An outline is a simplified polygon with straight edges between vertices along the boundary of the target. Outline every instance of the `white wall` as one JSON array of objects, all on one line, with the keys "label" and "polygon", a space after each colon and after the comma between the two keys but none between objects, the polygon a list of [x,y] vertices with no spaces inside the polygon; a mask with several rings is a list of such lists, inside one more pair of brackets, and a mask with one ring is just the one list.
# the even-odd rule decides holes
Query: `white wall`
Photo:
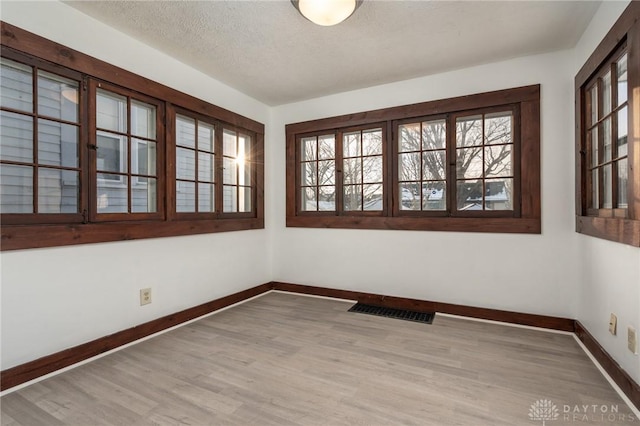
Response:
[{"label": "white wall", "polygon": [[[577,318],[599,342],[633,378],[640,384],[640,356],[632,354],[627,348],[627,327],[631,324],[636,330],[640,330],[640,249],[587,236],[576,234],[578,249],[579,307]],[[603,2],[588,28],[574,50],[573,62],[571,70],[571,77],[576,74],[620,15],[627,5],[627,1],[621,2]],[[609,315],[614,312],[618,317],[618,335],[613,337],[608,331]]]},{"label": "white wall", "polygon": [[[572,95],[568,66],[570,52],[565,51],[502,62],[330,96],[275,108],[269,135],[270,149],[275,152],[267,165],[272,174],[268,182],[274,201],[269,212],[269,227],[275,228],[278,238],[273,241],[274,280],[340,288],[514,311],[570,317],[576,314],[577,269],[574,246],[573,225],[573,142],[571,137]],[[373,230],[306,229],[285,227],[285,124],[331,116],[533,84],[542,84],[542,235],[525,235]]]},{"label": "white wall", "polygon": [[[271,275],[267,247],[267,230],[257,230],[204,235],[7,252],[2,252],[1,347],[1,369],[5,369],[75,345],[269,281]],[[2,2],[2,20],[65,45],[266,124],[269,118],[269,108],[251,98],[58,2]],[[139,288],[152,287],[153,304],[139,307]]]}]

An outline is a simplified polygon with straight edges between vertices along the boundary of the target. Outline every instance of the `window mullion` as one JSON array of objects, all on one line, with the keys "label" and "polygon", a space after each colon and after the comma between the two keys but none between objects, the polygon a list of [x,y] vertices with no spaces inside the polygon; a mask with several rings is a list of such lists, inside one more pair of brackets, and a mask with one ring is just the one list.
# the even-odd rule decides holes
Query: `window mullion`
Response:
[{"label": "window mullion", "polygon": [[445,139],[446,139],[446,146],[449,158],[446,162],[447,169],[445,175],[447,180],[446,185],[446,192],[447,196],[446,205],[446,211],[448,216],[454,216],[457,209],[457,162],[456,139],[457,128],[456,123],[456,118],[454,114],[450,114],[447,118],[447,123]]},{"label": "window mullion", "polygon": [[335,180],[335,192],[336,214],[338,216],[343,215],[344,211],[344,170],[343,133],[338,131],[334,132],[335,148],[336,173]]},{"label": "window mullion", "polygon": [[32,67],[32,94],[33,98],[32,102],[33,112],[33,137],[32,141],[33,147],[33,154],[32,158],[33,164],[32,180],[33,190],[32,199],[33,211],[34,215],[38,213],[39,185],[39,151],[38,147],[39,143],[39,135],[38,126],[39,122],[38,115],[38,67]]},{"label": "window mullion", "polygon": [[198,138],[198,134],[199,120],[195,118],[194,123],[194,191],[195,201],[194,212],[199,212],[199,176],[198,172],[199,166],[199,161]]}]

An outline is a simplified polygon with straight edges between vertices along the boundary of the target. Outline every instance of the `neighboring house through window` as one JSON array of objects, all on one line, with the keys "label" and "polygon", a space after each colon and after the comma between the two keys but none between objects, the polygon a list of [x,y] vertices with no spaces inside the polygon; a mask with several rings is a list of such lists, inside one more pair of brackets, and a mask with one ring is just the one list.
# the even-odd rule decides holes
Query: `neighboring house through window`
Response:
[{"label": "neighboring house through window", "polygon": [[[287,125],[287,192],[287,225],[294,226],[393,229],[540,233],[539,85],[469,96]],[[410,112],[416,116],[406,119]]]}]

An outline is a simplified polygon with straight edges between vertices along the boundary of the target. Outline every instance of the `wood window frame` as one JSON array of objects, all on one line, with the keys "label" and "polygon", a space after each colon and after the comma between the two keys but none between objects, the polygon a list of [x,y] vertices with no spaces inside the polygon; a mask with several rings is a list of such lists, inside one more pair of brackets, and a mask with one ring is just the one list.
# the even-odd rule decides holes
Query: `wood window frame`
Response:
[{"label": "wood window frame", "polygon": [[[528,86],[378,110],[369,111],[286,125],[286,225],[292,227],[378,229],[480,232],[527,233],[537,234],[541,233],[540,166],[540,85]],[[491,111],[497,109],[512,109],[520,112],[515,131],[519,132],[519,151],[513,156],[519,172],[517,182],[520,198],[514,211],[485,214],[481,216],[447,215],[401,210],[398,206],[398,173],[396,137],[398,124],[428,118],[448,117],[470,111]],[[305,135],[318,135],[324,132],[337,134],[345,129],[379,126],[386,122],[386,135],[387,141],[384,154],[384,184],[385,197],[383,214],[374,216],[367,214],[332,212],[299,212],[299,194],[300,190],[298,140]]]},{"label": "wood window frame", "polygon": [[[83,170],[80,159],[86,154],[87,150],[86,144],[80,143],[86,135],[86,106],[87,98],[83,89],[86,85],[86,79],[81,73],[53,64],[20,52],[7,49],[2,47],[2,56],[10,60],[24,64],[32,68],[33,72],[32,78],[33,90],[33,111],[27,112],[3,107],[3,111],[20,114],[34,119],[33,134],[33,147],[36,160],[30,165],[36,169],[42,167],[52,167],[45,164],[39,163],[37,158],[38,148],[38,121],[41,117],[37,110],[38,98],[37,71],[46,71],[78,82],[78,123],[71,123],[64,120],[56,120],[57,122],[73,124],[78,127],[78,157],[79,163],[77,168],[79,189],[78,198],[78,213],[52,213],[40,214],[36,213],[26,214],[17,213],[1,214],[2,227],[18,224],[29,224],[82,222],[86,217],[88,194],[85,187],[79,184],[87,179],[86,170]],[[37,212],[38,195],[37,190],[38,186],[37,173],[33,173],[33,186],[34,190],[33,197],[34,212]],[[22,164],[3,160],[3,164],[14,165]],[[41,116],[48,121],[51,117]]]},{"label": "wood window frame", "polygon": [[[0,22],[2,56],[29,58],[48,67],[47,71],[63,75],[61,70],[68,70],[83,77],[83,87],[80,94],[81,109],[80,114],[84,114],[84,126],[80,137],[81,173],[81,213],[71,218],[57,218],[52,215],[2,215],[1,240],[1,251],[152,238],[190,235],[264,228],[264,140],[265,126],[261,123],[97,59],[4,22]],[[86,211],[90,209],[91,167],[95,173],[95,162],[89,161],[89,106],[86,83],[90,78],[126,89],[163,102],[165,111],[158,111],[156,118],[164,123],[164,148],[159,150],[166,161],[158,164],[158,177],[164,188],[158,190],[158,197],[162,196],[163,213],[142,220],[137,216],[127,220],[117,220],[106,222],[92,222]],[[172,154],[174,125],[167,117],[167,110],[171,105],[205,116],[255,137],[252,159],[254,168],[252,186],[254,203],[252,212],[236,214],[232,213],[207,218],[177,217],[172,202],[174,195],[170,190],[174,180]]]},{"label": "wood window frame", "polygon": [[[638,247],[640,247],[640,2],[631,2],[577,74],[575,78],[575,117],[576,175],[575,188],[576,232],[591,236]],[[627,209],[610,208],[591,209],[591,178],[589,171],[591,150],[587,145],[587,106],[586,91],[600,75],[606,72],[606,68],[622,52],[625,48],[627,53],[628,93],[628,103],[627,170],[628,174],[627,193]]]}]

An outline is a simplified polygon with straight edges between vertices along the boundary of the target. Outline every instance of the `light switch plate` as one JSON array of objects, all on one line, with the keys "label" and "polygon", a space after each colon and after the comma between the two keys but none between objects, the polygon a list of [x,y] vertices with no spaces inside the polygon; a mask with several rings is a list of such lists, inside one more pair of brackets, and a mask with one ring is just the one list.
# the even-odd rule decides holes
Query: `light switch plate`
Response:
[{"label": "light switch plate", "polygon": [[611,315],[609,325],[609,332],[613,335],[615,336],[617,333],[617,318],[615,314],[613,313],[611,313]]}]

